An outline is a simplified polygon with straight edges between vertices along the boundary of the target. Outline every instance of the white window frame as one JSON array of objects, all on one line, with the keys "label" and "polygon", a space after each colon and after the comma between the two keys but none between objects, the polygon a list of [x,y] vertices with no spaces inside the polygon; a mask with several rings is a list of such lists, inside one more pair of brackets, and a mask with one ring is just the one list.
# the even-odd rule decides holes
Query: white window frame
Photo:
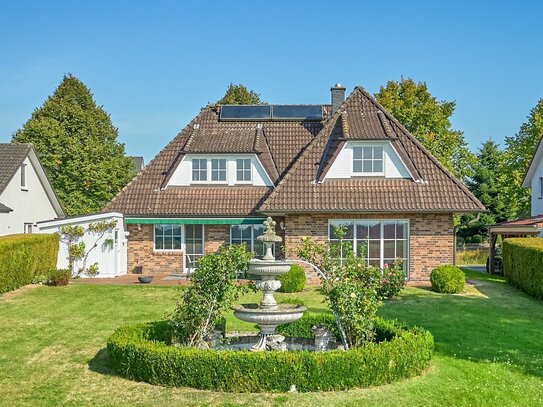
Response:
[{"label": "white window frame", "polygon": [[[265,254],[256,253],[255,250],[255,239],[256,241],[255,234],[255,226],[261,226],[260,224],[256,224],[244,225],[237,224],[235,225],[230,225],[230,244],[241,244],[239,243],[233,243],[232,240],[232,230],[234,226],[250,226],[251,232],[251,242],[250,247],[248,247],[249,250],[254,253],[258,256],[261,256]],[[273,245],[272,248],[272,252],[275,253],[275,245]]]},{"label": "white window frame", "polygon": [[[193,158],[191,161],[191,179],[193,183],[203,183],[208,182],[209,176],[208,178],[209,172],[209,160],[206,158]],[[194,172],[197,171],[199,180],[194,180]],[[196,161],[198,161],[198,168],[196,171],[194,167]],[[205,179],[202,179],[202,172],[205,171],[205,175],[206,175]],[[205,168],[202,168],[202,161],[205,161]]]},{"label": "white window frame", "polygon": [[[352,147],[352,171],[353,175],[370,176],[385,176],[385,150],[384,145],[378,144],[359,144]],[[375,161],[381,161],[381,165],[382,167],[380,172],[370,171],[372,172],[364,172],[364,161],[371,161],[372,165],[372,170]],[[372,148],[372,158],[368,159],[364,157],[364,148]],[[377,148],[381,148],[381,158],[376,159],[374,155],[374,150]],[[355,171],[355,162],[360,162],[361,166],[361,171]],[[355,150],[361,149],[361,158],[355,158]]]},{"label": "white window frame", "polygon": [[[252,184],[253,180],[253,170],[252,159],[243,157],[241,158],[236,158],[236,168],[235,183],[238,184]],[[238,179],[238,171],[242,171],[243,175],[248,170],[245,166],[246,161],[250,162],[249,163],[249,180],[242,180]],[[243,167],[241,170],[238,165],[238,160],[241,160],[243,163]]]},{"label": "white window frame", "polygon": [[180,228],[180,235],[181,233],[180,239],[181,237],[180,249],[157,249],[156,246],[156,230],[155,226],[158,224],[153,224],[153,252],[158,252],[156,253],[165,252],[169,252],[173,253],[178,252],[183,252],[185,230],[184,229],[184,225],[180,224],[176,224],[172,223],[171,225],[179,226]]},{"label": "white window frame", "polygon": [[[210,173],[211,177],[209,179],[210,182],[215,183],[224,183],[224,184],[228,183],[228,160],[225,158],[212,158],[207,161],[209,161]],[[219,180],[221,179],[214,180],[213,177],[214,171],[219,176],[224,171],[224,180]],[[218,164],[218,168],[214,170],[213,165],[215,161]],[[221,162],[224,162],[224,170],[222,169],[220,167]]]},{"label": "white window frame", "polygon": [[[358,240],[357,237],[357,233],[356,222],[380,222],[380,267],[382,269],[384,265],[384,244],[385,240],[391,240],[384,238],[384,222],[391,222],[395,221],[406,222],[407,226],[407,235],[406,239],[407,243],[406,264],[406,280],[409,280],[410,272],[410,219],[402,218],[360,218],[358,219],[328,219],[328,240],[330,243],[330,225],[334,223],[353,223],[353,237],[354,245],[353,250],[356,256],[357,255],[358,245],[356,244]],[[402,239],[393,239],[396,240],[404,240]],[[359,240],[365,240],[364,238]]]},{"label": "white window frame", "polygon": [[32,234],[33,232],[33,223],[26,223],[25,221],[24,226],[24,233],[27,234]]},{"label": "white window frame", "polygon": [[543,199],[543,177],[539,177],[539,195],[538,199]]},{"label": "white window frame", "polygon": [[26,191],[28,191],[28,177],[27,164],[21,164],[20,169],[20,184],[21,190]]}]

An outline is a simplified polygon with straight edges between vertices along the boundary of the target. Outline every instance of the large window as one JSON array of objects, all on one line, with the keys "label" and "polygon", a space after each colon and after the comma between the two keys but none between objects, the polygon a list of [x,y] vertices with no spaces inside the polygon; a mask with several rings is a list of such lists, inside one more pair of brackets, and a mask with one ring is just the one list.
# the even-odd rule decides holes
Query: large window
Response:
[{"label": "large window", "polygon": [[364,174],[379,175],[384,173],[383,158],[383,146],[355,146],[353,149],[353,173],[358,174]]},{"label": "large window", "polygon": [[207,181],[207,159],[193,159],[192,162],[192,180],[195,181]]},{"label": "large window", "polygon": [[155,250],[181,250],[181,225],[169,224],[158,224],[154,226],[154,246]]},{"label": "large window", "polygon": [[344,242],[350,243],[352,248],[357,256],[365,258],[368,264],[377,266],[382,268],[385,263],[390,264],[398,257],[402,260],[404,271],[408,272],[408,262],[409,224],[407,220],[334,220],[329,222],[329,238],[331,242],[339,242],[337,228],[341,228]]},{"label": "large window", "polygon": [[231,225],[231,244],[246,244],[248,249],[255,253],[258,257],[264,255],[264,247],[263,243],[256,239],[256,238],[264,233],[264,225]]},{"label": "large window", "polygon": [[212,159],[211,162],[211,180],[214,181],[220,181],[218,182],[226,181],[226,173],[227,175],[226,166],[226,159]]},{"label": "large window", "polygon": [[236,162],[236,180],[239,182],[250,182],[252,178],[251,173],[251,159],[237,159]]}]

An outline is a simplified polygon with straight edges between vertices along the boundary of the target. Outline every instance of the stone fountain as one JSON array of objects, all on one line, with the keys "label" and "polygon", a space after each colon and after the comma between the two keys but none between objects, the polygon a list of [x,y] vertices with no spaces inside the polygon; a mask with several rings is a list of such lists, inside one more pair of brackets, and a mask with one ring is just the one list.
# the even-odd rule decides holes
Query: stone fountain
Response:
[{"label": "stone fountain", "polygon": [[233,306],[234,316],[240,320],[257,324],[260,328],[259,341],[249,349],[253,351],[276,350],[286,350],[285,337],[275,333],[275,329],[279,325],[293,322],[301,318],[306,308],[300,305],[290,304],[277,304],[273,293],[281,287],[281,283],[275,278],[290,271],[291,262],[276,260],[272,251],[272,246],[282,241],[281,237],[277,236],[275,232],[276,222],[269,216],[264,223],[265,231],[263,235],[256,237],[265,245],[265,256],[261,259],[253,259],[249,261],[249,273],[259,278],[256,287],[263,292],[263,297],[259,304],[242,304]]}]

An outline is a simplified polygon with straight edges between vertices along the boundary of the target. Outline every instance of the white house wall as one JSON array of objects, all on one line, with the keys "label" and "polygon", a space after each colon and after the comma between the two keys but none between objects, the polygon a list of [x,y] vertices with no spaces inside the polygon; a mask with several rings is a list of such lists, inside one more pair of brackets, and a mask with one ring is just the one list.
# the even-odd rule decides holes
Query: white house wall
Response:
[{"label": "white house wall", "polygon": [[531,180],[531,215],[534,216],[543,214],[543,198],[540,198],[540,194],[541,192],[540,187],[540,183],[539,178],[543,176],[543,160],[540,160],[538,164]]},{"label": "white house wall", "polygon": [[353,175],[353,146],[383,146],[384,158],[384,174],[385,178],[411,178],[411,177],[401,160],[389,142],[359,142],[347,141],[340,152],[326,175],[325,179],[342,179],[351,178]]},{"label": "white house wall", "polygon": [[[211,155],[199,154],[187,154],[180,163],[168,182],[167,186],[182,186],[206,184],[213,185],[240,185],[269,186],[274,186],[258,158],[253,154],[215,154]],[[226,159],[227,182],[214,182],[210,181],[204,182],[199,181],[195,182],[192,181],[192,159],[207,159],[208,163],[212,159]],[[252,182],[236,182],[236,159],[243,159],[251,158]],[[208,170],[208,179],[212,176]]]},{"label": "white house wall", "polygon": [[14,210],[6,214],[0,213],[0,235],[24,233],[24,223],[30,223],[35,224],[36,222],[56,218],[57,214],[49,198],[46,193],[33,165],[27,155],[23,163],[26,165],[27,190],[21,190],[21,169],[19,168],[5,189],[0,195],[0,202]]},{"label": "white house wall", "polygon": [[[98,246],[90,252],[86,265],[87,267],[98,262],[99,273],[97,277],[113,277],[127,273],[127,243],[122,214],[114,214],[104,214],[83,216],[75,218],[64,219],[59,221],[40,223],[38,233],[59,233],[61,227],[66,225],[81,226],[87,230],[89,223],[94,223],[103,220],[107,221],[116,220],[117,224],[115,228],[107,232],[102,239],[98,242]],[[68,259],[68,243],[61,240],[59,246],[59,251],[57,263],[57,268],[62,269],[67,269],[69,264]],[[87,251],[96,243],[98,235],[86,233],[80,241],[84,242]],[[82,260],[75,265],[76,269],[82,266]],[[109,239],[113,239],[113,245],[105,243]],[[117,231],[117,242],[115,242],[115,231]],[[85,274],[80,277],[87,277]]]}]

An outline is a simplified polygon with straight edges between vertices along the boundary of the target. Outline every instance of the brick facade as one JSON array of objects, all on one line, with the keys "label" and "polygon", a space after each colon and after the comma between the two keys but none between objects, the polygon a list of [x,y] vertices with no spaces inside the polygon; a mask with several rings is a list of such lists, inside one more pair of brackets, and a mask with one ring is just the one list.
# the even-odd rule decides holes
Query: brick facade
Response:
[{"label": "brick facade", "polygon": [[[278,226],[276,231],[283,239],[286,252],[284,257],[281,247],[276,247],[276,254],[278,258],[295,258],[302,237],[307,236],[325,243],[328,239],[328,219],[409,219],[410,223],[409,263],[410,281],[421,282],[429,280],[429,274],[434,267],[440,264],[450,264],[453,260],[453,218],[451,214],[429,214],[423,213],[401,214],[339,214],[330,214],[287,215],[286,218],[276,218]],[[136,266],[143,266],[142,273],[178,273],[183,271],[183,254],[179,252],[153,252],[153,225],[141,225],[139,229],[137,225],[129,224],[128,229],[130,233],[128,240],[128,272],[133,272]],[[219,247],[230,242],[230,225],[204,225],[205,253],[212,253],[217,251]],[[308,271],[309,277],[313,279],[317,276]],[[285,229],[281,229],[280,222],[284,222]]]}]

